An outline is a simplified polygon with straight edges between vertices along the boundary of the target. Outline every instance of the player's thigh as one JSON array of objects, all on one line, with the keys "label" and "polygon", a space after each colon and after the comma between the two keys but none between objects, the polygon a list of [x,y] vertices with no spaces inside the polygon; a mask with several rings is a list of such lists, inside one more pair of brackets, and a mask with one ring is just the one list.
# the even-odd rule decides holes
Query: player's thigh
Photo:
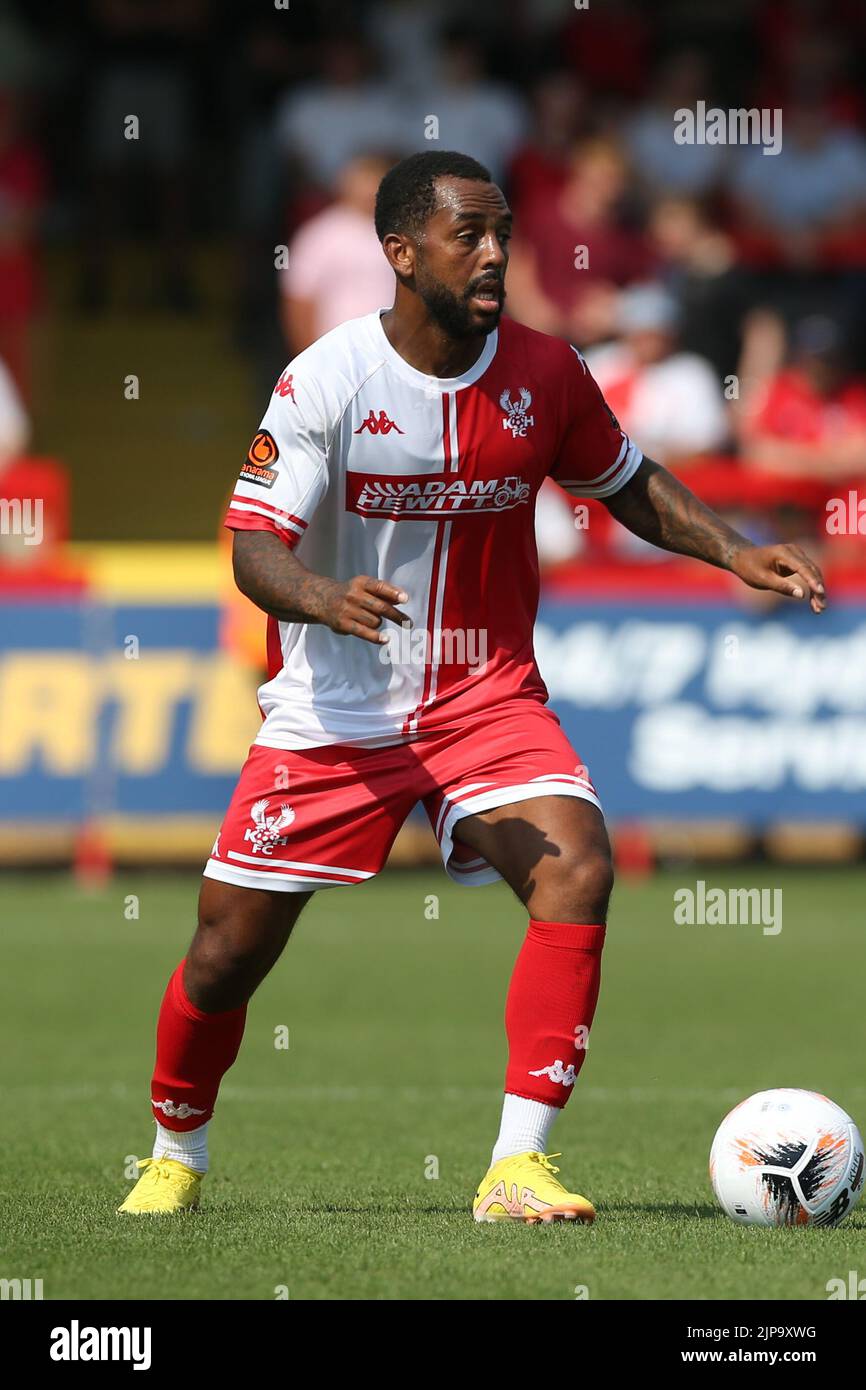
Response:
[{"label": "player's thigh", "polygon": [[375,875],[383,865],[399,828],[417,796],[410,776],[411,764],[405,749],[358,750],[329,746],[303,751],[252,745],[204,871],[198,925],[184,977],[191,999],[208,997],[204,1009],[229,1008],[249,997],[279,957],[300,911],[316,888],[352,886]]},{"label": "player's thigh", "polygon": [[479,853],[498,871],[535,918],[545,919],[551,913],[588,914],[597,921],[605,913],[613,879],[610,843],[602,813],[592,802],[575,796],[547,796],[525,800],[462,817],[454,827],[454,837]]}]

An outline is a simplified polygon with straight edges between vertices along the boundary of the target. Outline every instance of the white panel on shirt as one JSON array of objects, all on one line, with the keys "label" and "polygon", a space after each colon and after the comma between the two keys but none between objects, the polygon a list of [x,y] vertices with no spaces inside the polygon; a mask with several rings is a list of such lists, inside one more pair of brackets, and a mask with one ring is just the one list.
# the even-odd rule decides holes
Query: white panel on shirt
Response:
[{"label": "white panel on shirt", "polygon": [[[383,355],[378,312],[340,326],[316,342],[289,365],[293,397],[275,394],[262,422],[279,447],[274,486],[261,496],[259,484],[240,484],[234,495],[266,517],[275,506],[300,560],[314,572],[346,580],[358,574],[380,575],[410,595],[401,607],[418,627],[426,626],[431,600],[431,581],[439,518],[376,522],[376,488],[387,488],[389,477],[408,474],[439,476],[445,471],[442,390],[426,390],[397,373]],[[381,646],[330,632],[324,625],[279,623],[284,669],[259,689],[259,703],[267,716],[256,741],[273,747],[307,747],[331,742],[384,743],[412,732],[414,724],[403,725],[421,700],[425,674],[423,662],[391,664]],[[371,508],[365,515],[345,508],[346,488],[365,474],[376,474],[374,489],[361,495]],[[450,465],[456,467],[456,414],[451,391]],[[440,557],[437,603],[441,603],[447,557],[447,538]],[[306,530],[315,511],[316,528]]]}]

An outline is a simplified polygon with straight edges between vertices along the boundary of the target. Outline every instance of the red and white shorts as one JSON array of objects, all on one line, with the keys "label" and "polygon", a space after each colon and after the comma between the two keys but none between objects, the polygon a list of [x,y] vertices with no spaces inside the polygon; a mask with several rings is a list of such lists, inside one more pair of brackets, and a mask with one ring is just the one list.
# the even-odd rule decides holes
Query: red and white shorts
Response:
[{"label": "red and white shorts", "polygon": [[411,741],[366,748],[342,744],[302,750],[280,750],[255,743],[251,748],[204,874],[236,885],[280,891],[301,891],[361,882],[374,876],[385,864],[398,831],[417,802],[422,801],[439,843],[445,868],[453,881],[470,886],[492,883],[502,877],[484,858],[452,837],[461,817],[537,797],[555,795],[579,797],[601,808],[589,774],[549,708],[534,701],[515,702],[495,708],[442,733],[427,733]]}]

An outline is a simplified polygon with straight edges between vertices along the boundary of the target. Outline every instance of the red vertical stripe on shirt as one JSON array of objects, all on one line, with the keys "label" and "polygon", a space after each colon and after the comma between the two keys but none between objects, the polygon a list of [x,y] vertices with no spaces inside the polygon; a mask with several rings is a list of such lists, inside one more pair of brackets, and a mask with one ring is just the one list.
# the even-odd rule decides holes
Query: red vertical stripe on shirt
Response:
[{"label": "red vertical stripe on shirt", "polygon": [[267,630],[267,666],[268,680],[273,679],[282,668],[284,663],[278,619],[268,615]]}]

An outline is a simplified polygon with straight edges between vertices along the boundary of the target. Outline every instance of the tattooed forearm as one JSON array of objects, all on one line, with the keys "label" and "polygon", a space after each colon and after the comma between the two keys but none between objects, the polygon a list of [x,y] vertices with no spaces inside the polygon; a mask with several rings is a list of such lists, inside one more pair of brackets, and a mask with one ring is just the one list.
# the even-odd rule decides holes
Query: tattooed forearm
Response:
[{"label": "tattooed forearm", "polygon": [[233,559],[235,579],[240,590],[265,612],[284,623],[322,623],[339,636],[351,636],[375,644],[387,642],[387,635],[381,631],[383,622],[411,626],[411,616],[394,604],[408,602],[409,596],[403,589],[376,577],[361,574],[342,581],[311,573],[276,534],[266,531],[238,531],[234,537]]},{"label": "tattooed forearm", "polygon": [[756,546],[727,525],[666,470],[651,460],[645,459],[632,479],[605,503],[611,514],[635,534],[662,548],[700,559],[729,571],[751,588],[771,591],[795,600],[807,600],[815,614],[822,613],[828,604],[821,570],[800,546],[782,543]]},{"label": "tattooed forearm", "polygon": [[632,532],[661,548],[700,559],[724,569],[730,569],[735,555],[752,543],[729,526],[668,471],[652,460],[645,459],[636,474],[621,490],[605,501],[613,516]]},{"label": "tattooed forearm", "polygon": [[266,613],[284,622],[324,622],[333,590],[338,586],[336,581],[312,573],[306,569],[283,541],[271,531],[239,531],[234,533],[233,554],[234,577],[238,588]]}]

